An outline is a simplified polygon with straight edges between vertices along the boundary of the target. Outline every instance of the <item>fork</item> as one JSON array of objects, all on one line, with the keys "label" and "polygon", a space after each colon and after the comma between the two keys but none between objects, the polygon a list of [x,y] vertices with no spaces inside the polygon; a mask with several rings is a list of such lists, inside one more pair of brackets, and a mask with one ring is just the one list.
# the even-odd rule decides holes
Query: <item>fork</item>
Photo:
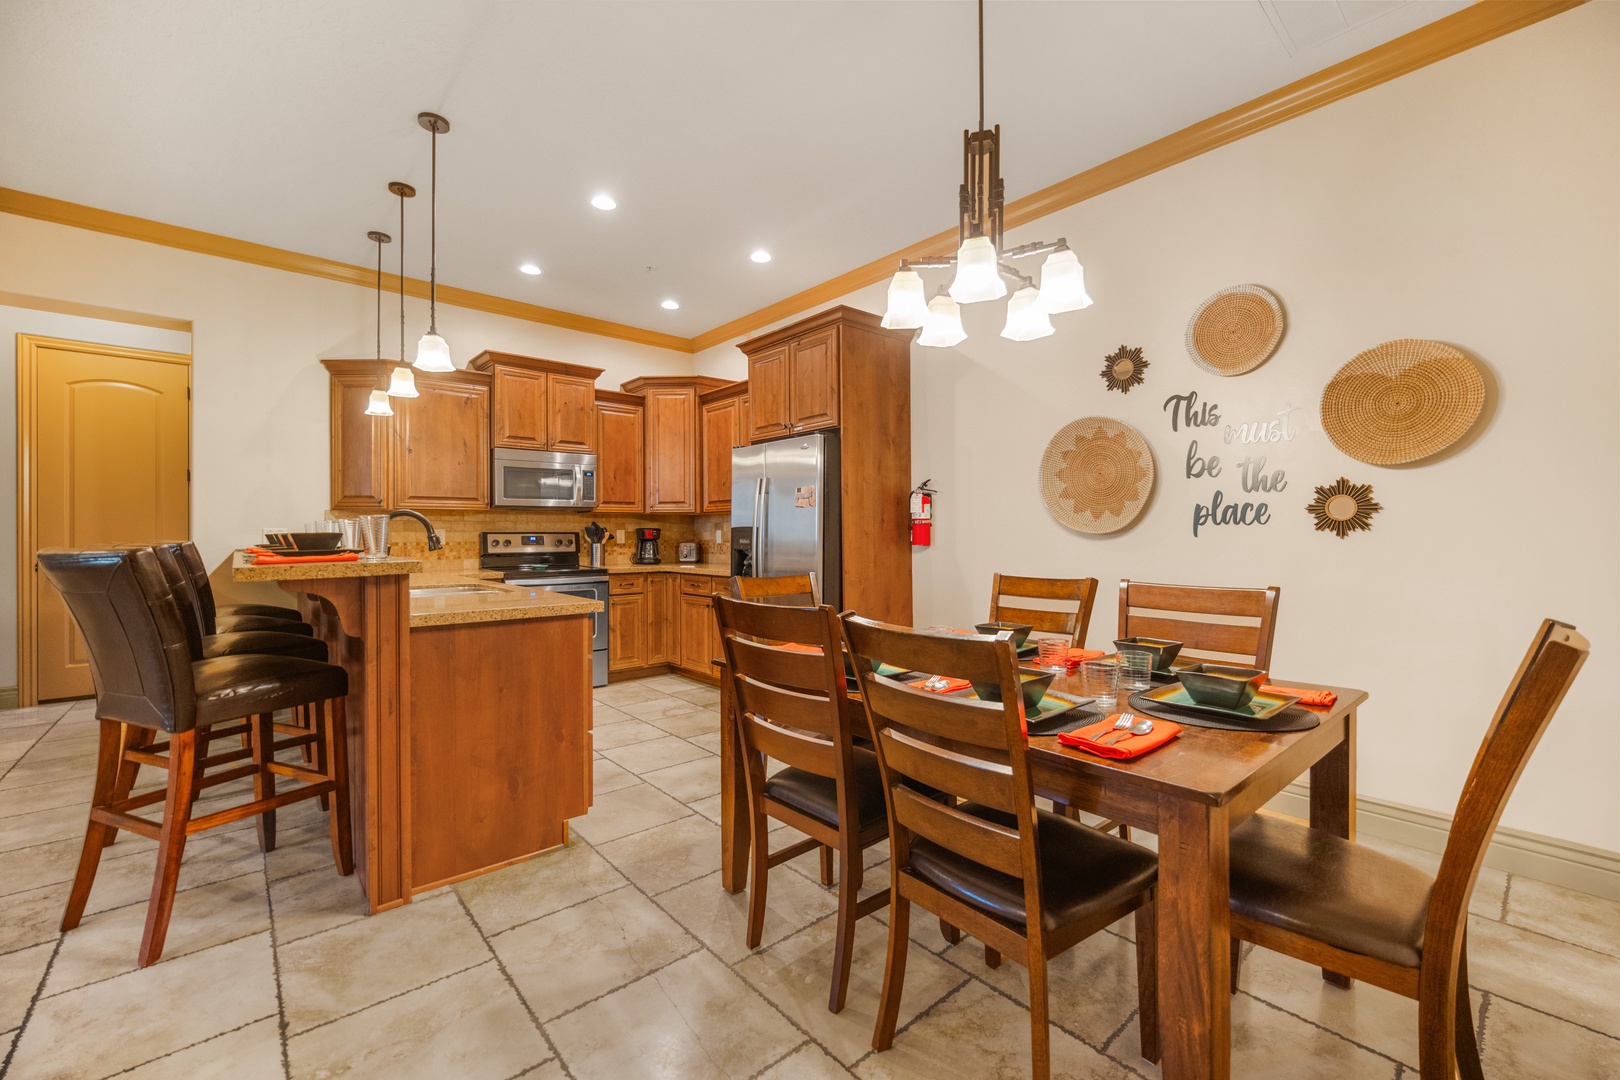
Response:
[{"label": "fork", "polygon": [[1120,715],[1113,727],[1103,734],[1095,741],[1100,745],[1109,745],[1104,740],[1110,738],[1114,733],[1128,728],[1135,718],[1134,714],[1127,712]]}]

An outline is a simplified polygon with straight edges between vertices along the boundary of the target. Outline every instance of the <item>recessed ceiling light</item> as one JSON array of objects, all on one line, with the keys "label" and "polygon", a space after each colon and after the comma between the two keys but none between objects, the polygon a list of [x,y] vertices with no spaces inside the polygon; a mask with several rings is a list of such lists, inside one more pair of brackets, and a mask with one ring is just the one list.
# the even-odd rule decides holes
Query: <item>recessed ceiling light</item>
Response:
[{"label": "recessed ceiling light", "polygon": [[770,253],[763,249],[756,249],[750,256],[751,261],[762,264],[771,262],[772,257]]},{"label": "recessed ceiling light", "polygon": [[524,274],[532,276],[537,276],[542,273],[542,269],[536,264],[531,262],[520,265],[518,269]]},{"label": "recessed ceiling light", "polygon": [[667,310],[677,310],[680,306],[676,300],[672,299],[666,299],[661,302],[661,307]]},{"label": "recessed ceiling light", "polygon": [[601,210],[612,210],[616,208],[617,204],[615,199],[610,195],[606,193],[600,193],[593,196],[590,201],[592,206]]}]

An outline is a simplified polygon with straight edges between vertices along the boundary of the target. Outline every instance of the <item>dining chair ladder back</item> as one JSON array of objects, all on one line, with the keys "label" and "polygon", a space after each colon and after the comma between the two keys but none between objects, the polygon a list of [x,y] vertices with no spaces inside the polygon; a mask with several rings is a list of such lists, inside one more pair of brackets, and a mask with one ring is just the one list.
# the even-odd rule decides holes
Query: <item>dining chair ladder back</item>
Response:
[{"label": "dining chair ladder back", "polygon": [[[1588,655],[1589,643],[1571,625],[1544,619],[1492,719],[1463,786],[1442,858],[1434,878],[1396,859],[1335,836],[1267,815],[1256,815],[1232,831],[1230,851],[1233,942],[1247,940],[1418,1001],[1419,1068],[1421,1075],[1483,1080],[1468,993],[1466,928],[1470,898],[1495,827],[1529,758]],[[1239,969],[1233,964],[1232,990],[1236,992]]]},{"label": "dining chair ladder back", "polygon": [[[1026,577],[996,573],[993,577],[989,622],[1007,622],[1029,624],[1035,633],[1067,635],[1073,647],[1083,648],[1087,637],[1091,615],[1098,587],[1097,578],[1066,579]],[[1034,600],[1060,605],[1060,609],[1026,607],[1017,602]]]},{"label": "dining chair ladder back", "polygon": [[729,582],[731,597],[740,600],[804,607],[816,606],[821,603],[820,592],[815,574],[807,572],[773,577],[732,576]]},{"label": "dining chair ladder back", "polygon": [[[910,904],[915,903],[982,941],[991,964],[1008,955],[1026,966],[1029,975],[1033,1074],[1039,1080],[1050,1077],[1047,960],[1134,911],[1137,919],[1139,1000],[1144,1058],[1158,1060],[1157,1009],[1153,894],[1158,862],[1150,851],[1037,808],[1020,715],[1019,674],[1010,635],[929,635],[845,614],[844,625],[882,773],[891,834],[891,895],[887,963],[872,1047],[882,1052],[893,1044],[908,952]],[[877,661],[911,671],[928,671],[999,687],[1001,702],[933,693],[875,672]],[[917,794],[920,784],[954,797],[941,803]]]},{"label": "dining chair ladder back", "polygon": [[[751,839],[747,944],[751,950],[761,943],[770,868],[820,847],[825,881],[830,876],[829,853],[836,851],[840,864],[830,1012],[842,1011],[847,993],[857,920],[887,905],[887,889],[860,900],[864,849],[888,838],[878,770],[872,751],[856,746],[851,721],[861,715],[847,697],[841,635],[836,614],[830,607],[792,607],[715,596],[717,623],[732,685],[733,713],[743,753]],[[768,822],[772,817],[804,833],[809,838],[771,853]],[[766,759],[782,762],[788,767],[767,776]]]},{"label": "dining chair ladder back", "polygon": [[1269,671],[1281,588],[1224,588],[1157,584],[1121,580],[1117,627],[1119,638],[1146,637],[1183,642],[1179,661],[1246,664]]}]

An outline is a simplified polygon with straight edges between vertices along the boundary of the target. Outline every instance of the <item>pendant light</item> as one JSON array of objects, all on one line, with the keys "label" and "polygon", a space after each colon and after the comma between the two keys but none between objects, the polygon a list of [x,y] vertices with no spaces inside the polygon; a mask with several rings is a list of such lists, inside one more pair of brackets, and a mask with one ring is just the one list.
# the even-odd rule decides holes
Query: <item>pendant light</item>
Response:
[{"label": "pendant light", "polygon": [[407,183],[396,181],[388,184],[388,190],[399,198],[399,293],[400,361],[393,369],[388,391],[388,396],[411,398],[419,396],[415,383],[413,370],[404,362],[406,341],[405,318],[405,284],[406,280],[404,255],[405,199],[414,197],[416,189]]},{"label": "pendant light", "polygon": [[[382,361],[380,348],[381,336],[382,268],[382,245],[390,242],[390,238],[387,234],[374,230],[367,233],[368,238],[376,243],[377,253],[376,298],[376,357],[380,377],[382,369]],[[371,391],[365,414],[375,416],[389,416],[393,415],[388,393],[380,387]]]},{"label": "pendant light", "polygon": [[[922,327],[918,345],[946,346],[964,339],[958,305],[999,299],[1008,295],[1008,278],[1020,283],[1008,303],[1007,322],[1002,336],[1015,340],[1030,340],[1053,333],[1048,314],[1084,309],[1092,303],[1084,288],[1083,269],[1065,239],[1035,242],[1004,250],[1003,245],[1004,184],[999,169],[999,126],[987,130],[984,120],[984,0],[978,2],[979,130],[963,132],[963,180],[959,192],[958,249],[953,255],[906,259],[891,281],[883,326],[894,328]],[[955,268],[947,297],[937,296],[927,303],[927,315],[919,311],[925,291],[917,269]],[[1038,291],[1034,282],[1004,261],[1047,254]]]},{"label": "pendant light", "polygon": [[449,130],[449,122],[437,114],[423,112],[418,115],[418,123],[431,133],[432,142],[430,208],[430,325],[427,333],[419,339],[414,367],[430,372],[448,372],[456,370],[447,342],[437,333],[436,325],[436,136]]}]

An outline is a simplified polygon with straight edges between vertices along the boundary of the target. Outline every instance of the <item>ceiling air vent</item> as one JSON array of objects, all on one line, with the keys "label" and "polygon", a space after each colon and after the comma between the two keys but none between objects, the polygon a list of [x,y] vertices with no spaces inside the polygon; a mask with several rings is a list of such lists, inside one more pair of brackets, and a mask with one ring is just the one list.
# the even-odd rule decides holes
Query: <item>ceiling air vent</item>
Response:
[{"label": "ceiling air vent", "polygon": [[1320,45],[1351,29],[1368,23],[1406,5],[1409,0],[1258,0],[1284,48],[1290,56],[1309,48]]}]

